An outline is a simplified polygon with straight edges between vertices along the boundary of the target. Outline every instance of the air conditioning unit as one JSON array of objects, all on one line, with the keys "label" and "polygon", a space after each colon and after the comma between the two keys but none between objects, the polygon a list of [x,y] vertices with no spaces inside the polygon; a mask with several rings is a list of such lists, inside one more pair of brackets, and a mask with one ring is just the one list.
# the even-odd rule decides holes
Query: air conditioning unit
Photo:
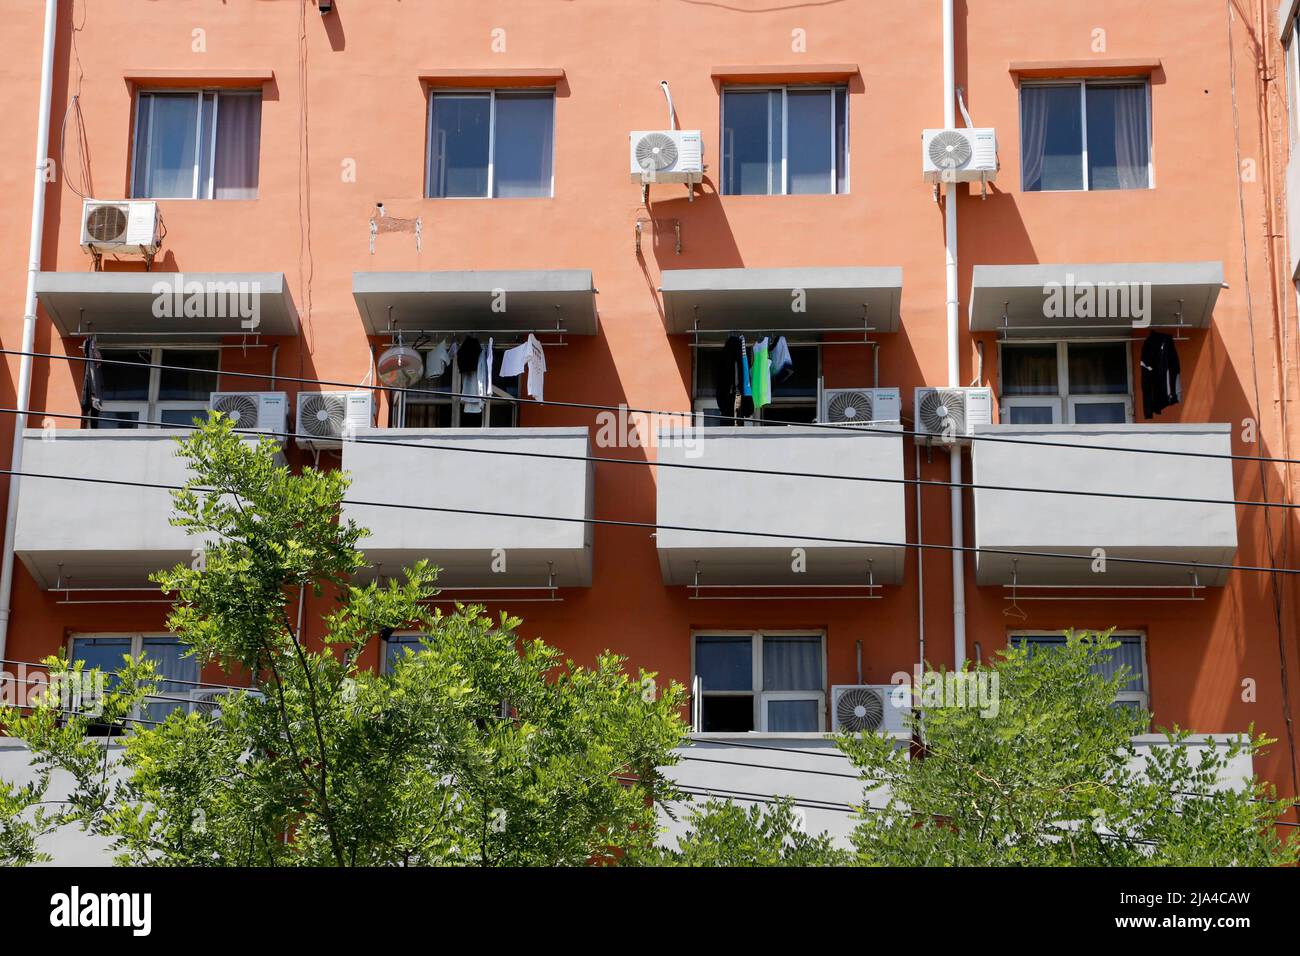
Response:
[{"label": "air conditioning unit", "polygon": [[854,733],[906,733],[909,729],[905,718],[911,711],[911,688],[907,685],[886,684],[882,685],[832,685],[831,692],[832,731]]},{"label": "air conditioning unit", "polygon": [[999,168],[995,130],[991,128],[960,128],[956,129],[928,129],[923,131],[923,172],[926,183],[955,182],[990,182],[995,180]]},{"label": "air conditioning unit", "polygon": [[240,694],[248,694],[262,700],[264,695],[258,691],[250,689],[246,690],[236,688],[197,688],[190,692],[190,712],[215,719],[220,719],[222,701],[229,696]]},{"label": "air conditioning unit", "polygon": [[235,429],[266,431],[282,437],[287,432],[288,418],[287,408],[288,398],[285,392],[213,392],[209,400],[209,411],[221,413],[232,419]]},{"label": "air conditioning unit", "polygon": [[157,203],[152,201],[101,201],[86,199],[83,204],[81,235],[81,247],[92,254],[139,255],[151,260],[161,247],[160,222]]},{"label": "air conditioning unit", "polygon": [[630,133],[630,166],[631,180],[636,183],[676,183],[697,184],[703,181],[703,139],[699,130],[664,130],[660,131],[634,131]]},{"label": "air conditioning unit", "polygon": [[988,387],[950,388],[917,387],[914,394],[914,411],[916,440],[922,442],[949,442],[967,440],[974,432],[974,426],[992,424],[993,391]]},{"label": "air conditioning unit", "polygon": [[374,416],[372,393],[368,391],[350,392],[329,391],[325,392],[298,392],[295,439],[300,448],[315,450],[341,448],[344,437],[354,429],[371,426]]},{"label": "air conditioning unit", "polygon": [[901,419],[901,401],[899,388],[857,388],[853,389],[826,389],[822,391],[818,411],[818,423],[845,425],[891,424],[898,426]]}]

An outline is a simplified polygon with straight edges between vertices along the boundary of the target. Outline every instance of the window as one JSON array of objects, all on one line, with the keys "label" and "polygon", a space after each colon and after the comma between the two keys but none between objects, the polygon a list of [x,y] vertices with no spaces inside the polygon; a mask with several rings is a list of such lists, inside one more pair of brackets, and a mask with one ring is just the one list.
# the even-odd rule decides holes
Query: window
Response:
[{"label": "window", "polygon": [[[1111,639],[1119,642],[1119,647],[1107,652],[1108,658],[1095,672],[1106,678],[1113,678],[1120,667],[1126,667],[1130,676],[1115,698],[1115,706],[1129,708],[1139,711],[1149,711],[1149,688],[1145,652],[1145,636],[1140,633],[1117,633],[1111,634]],[[1032,654],[1041,648],[1049,649],[1066,645],[1066,638],[1062,632],[1012,634],[1010,639],[1019,646],[1026,646]]]},{"label": "window", "polygon": [[176,349],[156,347],[137,349],[103,349],[102,354],[106,361],[135,363],[139,366],[103,363],[102,411],[92,427],[103,429],[158,427],[147,423],[184,426],[206,418],[210,394],[217,390],[220,351],[215,349]]},{"label": "window", "polygon": [[[475,412],[467,411],[460,396],[463,385],[462,376],[453,358],[446,363],[440,374],[429,374],[430,363],[426,355],[426,375],[415,388],[431,393],[409,392],[404,397],[397,427],[418,428],[439,428],[516,427],[518,419],[518,405],[512,401],[493,401],[489,398],[483,400],[484,411]],[[501,379],[500,370],[505,348],[498,344],[493,353],[493,394],[505,398],[519,398],[519,376]]]},{"label": "window", "polygon": [[1021,131],[1022,187],[1025,191],[1145,189],[1151,187],[1151,163],[1149,85],[1145,82],[1086,82],[1024,84],[1021,91]]},{"label": "window", "polygon": [[694,673],[699,693],[699,732],[819,732],[825,729],[824,635],[800,633],[697,634],[694,639]]},{"label": "window", "polygon": [[383,654],[381,666],[381,673],[386,674],[392,673],[393,664],[403,656],[409,648],[414,653],[420,653],[424,648],[422,642],[425,638],[424,634],[413,632],[389,634],[383,641]]},{"label": "window", "polygon": [[123,656],[143,657],[153,662],[158,676],[155,692],[133,715],[133,719],[162,722],[175,710],[187,707],[187,701],[199,683],[199,667],[197,659],[187,655],[187,650],[173,635],[136,634],[92,634],[74,635],[71,640],[71,659],[84,662],[87,668],[98,668],[104,672],[109,684],[123,665]]},{"label": "window", "polygon": [[728,89],[723,92],[722,147],[724,195],[833,194],[848,192],[848,128],[846,87],[795,86],[766,89],[748,88]]},{"label": "window", "polygon": [[[772,403],[756,412],[755,422],[812,423],[817,418],[818,384],[821,378],[820,347],[816,345],[789,345],[792,365],[772,380]],[[743,423],[723,419],[718,413],[717,380],[722,351],[720,345],[708,345],[694,349],[693,389],[694,409],[697,415],[703,415],[705,427],[738,425]]]},{"label": "window", "polygon": [[554,90],[496,90],[471,92],[436,92],[430,95],[427,154],[428,158],[426,194],[431,198],[474,197],[549,197],[553,195],[553,158]]},{"label": "window", "polygon": [[253,199],[257,197],[259,170],[261,106],[261,93],[252,91],[196,91],[142,92],[137,96],[133,175],[133,196],[137,198],[226,199]]},{"label": "window", "polygon": [[1131,369],[1128,344],[1124,342],[1053,342],[1038,344],[1002,344],[1001,349],[1001,421],[1011,424],[1112,424],[1132,421]]}]

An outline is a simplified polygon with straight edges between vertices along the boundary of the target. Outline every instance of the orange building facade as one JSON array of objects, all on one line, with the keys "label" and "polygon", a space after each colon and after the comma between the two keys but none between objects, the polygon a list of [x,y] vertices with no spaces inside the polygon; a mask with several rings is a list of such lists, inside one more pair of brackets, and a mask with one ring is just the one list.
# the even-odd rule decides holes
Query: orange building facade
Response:
[{"label": "orange building facade", "polygon": [[[1278,739],[1254,770],[1294,794],[1297,768],[1290,718],[1300,704],[1292,475],[1296,300],[1287,236],[1287,9],[1244,3],[997,0],[954,4],[955,81],[971,119],[946,123],[941,0],[546,2],[339,0],[323,15],[315,2],[59,2],[28,423],[15,518],[12,597],[3,657],[17,663],[113,637],[139,649],[162,631],[167,605],[141,587],[148,568],[189,555],[166,529],[165,492],[29,477],[38,473],[165,484],[178,478],[147,423],[177,423],[216,392],[285,392],[288,431],[303,431],[299,392],[352,391],[374,398],[361,432],[334,444],[285,441],[287,461],[353,471],[353,499],[417,507],[357,509],[380,575],[420,556],[447,568],[448,595],[488,601],[582,664],[605,648],[694,689],[700,732],[815,734],[836,724],[834,686],[886,683],[918,662],[990,657],[1013,638],[1114,626],[1140,678],[1128,698],[1153,710],[1154,723],[1218,736],[1254,728]],[[7,462],[19,400],[33,143],[37,128],[44,4],[8,1],[0,64],[10,103],[0,195],[9,228],[0,233],[0,337],[5,353],[0,441]],[[693,432],[685,446],[663,447],[631,410],[706,414],[727,397],[725,347],[732,336],[792,350],[752,424]],[[166,231],[150,267],[126,250],[83,250],[84,200],[155,201]],[[915,388],[973,386],[992,400],[986,425],[974,391],[959,451],[959,535],[954,539],[949,446],[914,442],[925,421]],[[985,182],[926,182],[923,130],[995,130],[998,166]],[[199,282],[250,282],[258,317],[160,314],[152,284],[177,272]],[[698,131],[705,166],[696,185],[637,175],[633,133],[675,130]],[[871,435],[825,427],[837,389],[897,388],[900,408]],[[1178,356],[1182,399],[1149,419],[1141,359],[1155,334]],[[377,388],[375,360],[399,343],[416,350],[424,399]],[[106,365],[97,422],[80,419],[84,344],[91,334],[105,357],[139,366]],[[532,334],[545,352],[544,399],[529,395],[538,373],[502,376],[499,361]],[[498,358],[483,413],[460,365],[469,337]],[[950,369],[945,227],[956,214],[956,378]],[[1056,297],[1100,289],[1134,295],[1122,315]]]}]

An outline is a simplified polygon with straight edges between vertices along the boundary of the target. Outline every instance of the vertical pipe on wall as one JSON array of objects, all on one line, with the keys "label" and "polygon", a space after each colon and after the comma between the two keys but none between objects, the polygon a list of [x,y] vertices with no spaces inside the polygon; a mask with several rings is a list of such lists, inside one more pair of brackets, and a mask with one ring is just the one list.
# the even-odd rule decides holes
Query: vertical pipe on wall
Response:
[{"label": "vertical pipe on wall", "polygon": [[37,133],[36,137],[28,268],[23,326],[22,351],[16,397],[17,413],[15,417],[3,549],[0,559],[0,659],[5,659],[7,648],[7,633],[11,607],[13,579],[14,540],[24,445],[23,435],[29,406],[36,321],[36,281],[40,268],[45,212],[46,182],[52,89],[53,66],[58,0],[46,0]]},{"label": "vertical pipe on wall", "polygon": [[[952,542],[953,622],[954,667],[960,667],[965,658],[965,629],[966,621],[964,567],[964,552],[958,550],[964,543],[962,503],[960,484],[962,475],[960,446],[955,444],[949,449],[951,490],[950,497]],[[945,187],[945,258],[948,386],[961,387],[958,346],[959,326],[957,248],[957,183],[949,181]],[[947,129],[956,127],[955,49],[953,0],[943,0],[943,45],[944,123]]]}]

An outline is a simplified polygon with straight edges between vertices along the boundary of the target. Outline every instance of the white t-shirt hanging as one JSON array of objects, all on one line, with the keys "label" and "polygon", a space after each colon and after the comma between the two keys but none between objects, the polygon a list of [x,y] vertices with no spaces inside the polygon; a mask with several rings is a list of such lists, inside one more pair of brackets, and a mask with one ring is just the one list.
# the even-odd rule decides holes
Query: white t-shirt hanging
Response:
[{"label": "white t-shirt hanging", "polygon": [[531,332],[526,341],[520,345],[506,351],[503,355],[502,364],[500,373],[502,377],[520,376],[526,367],[528,373],[527,394],[536,400],[543,401],[546,365],[543,347]]}]

